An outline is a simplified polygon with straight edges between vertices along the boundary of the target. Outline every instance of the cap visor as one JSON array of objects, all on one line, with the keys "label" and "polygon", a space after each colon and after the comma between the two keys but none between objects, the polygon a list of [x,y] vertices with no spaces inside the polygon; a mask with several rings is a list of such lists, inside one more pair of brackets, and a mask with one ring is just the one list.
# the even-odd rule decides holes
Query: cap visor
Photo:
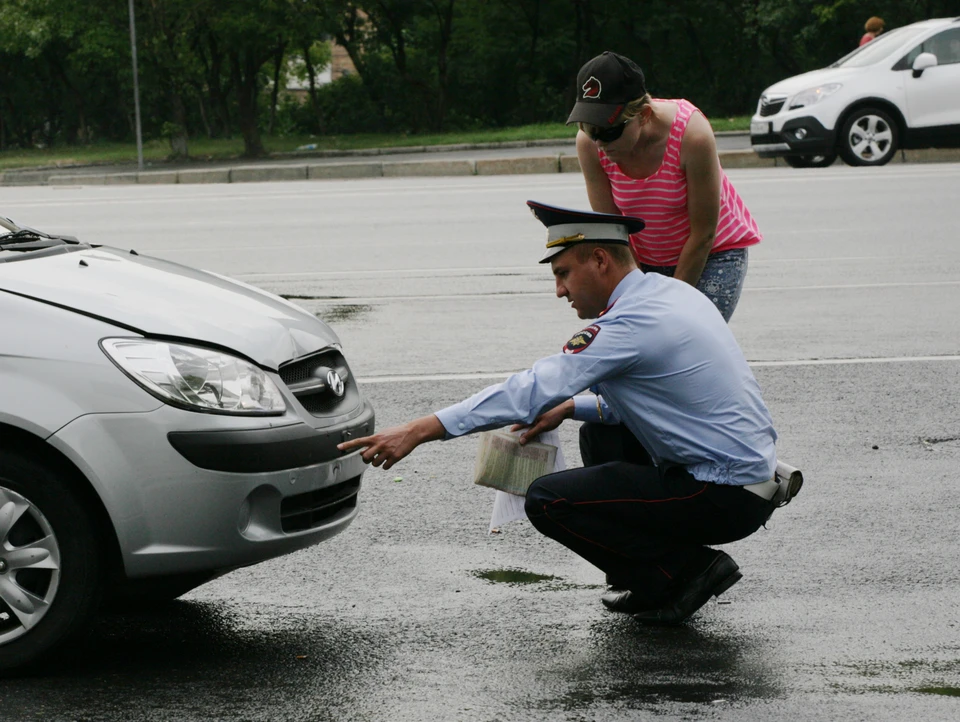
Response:
[{"label": "cap visor", "polygon": [[566,122],[567,125],[579,122],[583,122],[600,127],[611,127],[618,119],[625,105],[621,104],[608,104],[577,102]]},{"label": "cap visor", "polygon": [[560,245],[547,249],[539,262],[541,264],[549,262],[554,257],[573,246],[569,245]]}]

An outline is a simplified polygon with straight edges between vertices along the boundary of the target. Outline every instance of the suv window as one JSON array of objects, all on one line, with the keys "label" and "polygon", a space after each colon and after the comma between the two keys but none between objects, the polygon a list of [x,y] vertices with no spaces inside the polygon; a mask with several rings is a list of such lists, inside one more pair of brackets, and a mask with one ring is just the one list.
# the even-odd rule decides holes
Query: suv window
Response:
[{"label": "suv window", "polygon": [[942,65],[960,63],[960,27],[955,27],[937,34],[927,39],[915,47],[894,66],[895,70],[910,69],[917,56],[923,52],[928,52],[933,54],[937,57],[938,65]]},{"label": "suv window", "polygon": [[881,61],[895,52],[918,35],[928,31],[927,27],[915,27],[907,26],[884,33],[835,62],[830,67],[865,67]]}]

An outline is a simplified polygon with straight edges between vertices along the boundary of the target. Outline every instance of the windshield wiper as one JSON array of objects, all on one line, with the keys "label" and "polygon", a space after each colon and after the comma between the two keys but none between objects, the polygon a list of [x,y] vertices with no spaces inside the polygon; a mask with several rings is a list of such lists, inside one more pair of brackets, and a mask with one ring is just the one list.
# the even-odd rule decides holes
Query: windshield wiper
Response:
[{"label": "windshield wiper", "polygon": [[76,245],[80,243],[76,237],[68,236],[50,235],[31,228],[20,228],[19,230],[0,236],[0,250],[7,250],[28,251],[62,245]]}]

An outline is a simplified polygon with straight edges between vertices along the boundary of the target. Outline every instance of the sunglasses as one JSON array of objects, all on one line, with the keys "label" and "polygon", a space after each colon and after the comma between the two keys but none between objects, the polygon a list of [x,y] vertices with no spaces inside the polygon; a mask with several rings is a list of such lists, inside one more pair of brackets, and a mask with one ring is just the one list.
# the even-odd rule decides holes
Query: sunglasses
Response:
[{"label": "sunglasses", "polygon": [[623,134],[625,127],[629,120],[623,122],[608,128],[600,128],[591,124],[579,123],[580,130],[587,134],[593,141],[597,142],[610,143],[618,139]]}]

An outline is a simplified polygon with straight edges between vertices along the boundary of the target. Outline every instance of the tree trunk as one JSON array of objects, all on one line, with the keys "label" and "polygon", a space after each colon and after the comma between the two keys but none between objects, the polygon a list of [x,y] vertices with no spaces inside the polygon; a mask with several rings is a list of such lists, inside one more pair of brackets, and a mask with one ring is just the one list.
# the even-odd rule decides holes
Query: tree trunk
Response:
[{"label": "tree trunk", "polygon": [[323,119],[320,114],[319,101],[317,94],[316,83],[316,70],[313,65],[310,55],[310,45],[305,45],[303,50],[305,63],[307,69],[309,89],[309,97],[314,119],[318,127],[322,133],[323,123]]},{"label": "tree trunk", "polygon": [[202,89],[199,84],[194,84],[194,88],[196,92],[200,116],[201,118],[207,138],[213,138],[213,131],[209,120],[207,108]]},{"label": "tree trunk", "polygon": [[452,33],[453,8],[456,0],[446,0],[442,3],[434,2],[434,9],[437,17],[439,30],[439,44],[437,56],[438,82],[435,126],[437,131],[442,131],[444,126],[445,114],[447,107],[447,94],[449,83],[448,49]]},{"label": "tree trunk", "polygon": [[186,127],[186,111],[182,95],[176,91],[171,92],[171,107],[173,122],[173,127],[171,131],[169,139],[171,150],[171,156],[175,159],[186,159],[188,156],[188,137]]},{"label": "tree trunk", "polygon": [[279,86],[284,53],[286,45],[282,38],[278,38],[278,44],[275,52],[274,59],[273,87],[272,89],[270,114],[268,130],[268,135],[273,135],[275,130],[276,114],[278,102]]},{"label": "tree trunk", "polygon": [[212,118],[211,126],[212,136],[221,137],[229,135],[232,126],[228,100],[229,88],[223,88],[221,84],[222,69],[225,58],[214,35],[208,32],[204,37],[205,42],[197,43],[197,51],[205,70],[207,91]]},{"label": "tree trunk", "polygon": [[245,147],[243,157],[248,158],[255,158],[264,155],[264,149],[259,131],[257,119],[257,74],[259,67],[250,50],[237,52],[231,52],[230,56],[232,73],[237,92],[239,111],[239,123]]}]

